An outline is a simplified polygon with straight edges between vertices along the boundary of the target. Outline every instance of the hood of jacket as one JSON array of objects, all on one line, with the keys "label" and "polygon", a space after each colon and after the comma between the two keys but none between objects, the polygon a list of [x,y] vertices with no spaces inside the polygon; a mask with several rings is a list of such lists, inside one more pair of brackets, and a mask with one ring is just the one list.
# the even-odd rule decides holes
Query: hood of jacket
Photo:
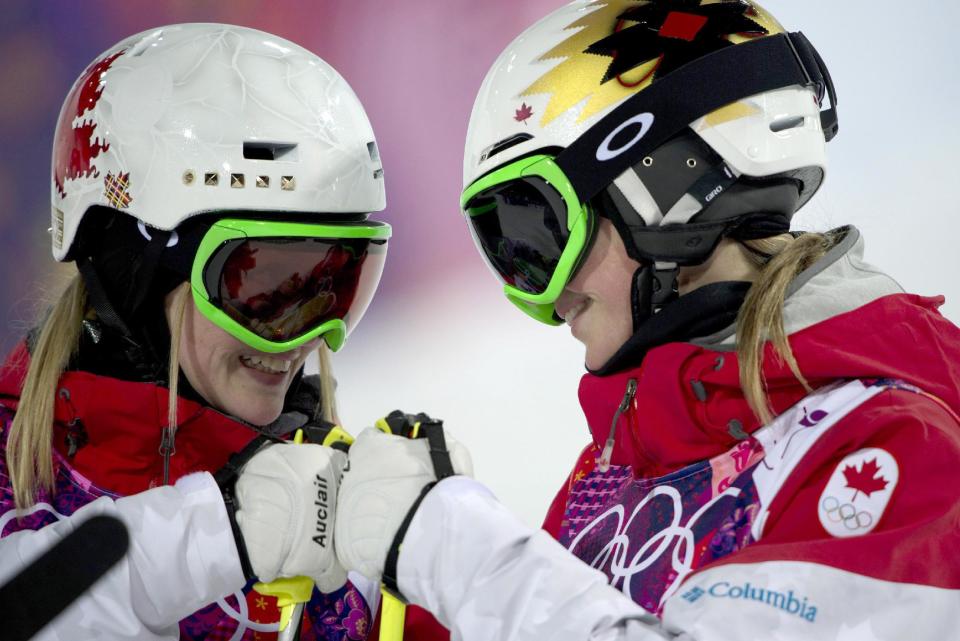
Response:
[{"label": "hood of jacket", "polygon": [[[857,229],[849,228],[844,238],[819,261],[797,276],[788,290],[784,308],[784,322],[799,368],[814,389],[840,379],[894,378],[909,382],[960,410],[960,330],[937,311],[944,298],[905,294],[893,279],[863,261],[863,241]],[[580,400],[595,444],[602,449],[631,380],[636,381],[636,391],[618,422],[612,463],[632,466],[638,476],[657,476],[718,455],[760,426],[741,391],[734,325],[712,335],[690,342],[666,343],[647,352],[640,365],[605,377],[586,373],[579,387]],[[808,393],[767,344],[762,365],[772,407],[778,414],[795,404]]]}]

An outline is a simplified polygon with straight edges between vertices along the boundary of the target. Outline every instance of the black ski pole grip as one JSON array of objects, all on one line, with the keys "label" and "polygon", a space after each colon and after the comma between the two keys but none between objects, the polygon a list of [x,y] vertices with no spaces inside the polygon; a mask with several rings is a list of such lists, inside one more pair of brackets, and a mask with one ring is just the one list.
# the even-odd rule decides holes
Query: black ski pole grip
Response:
[{"label": "black ski pole grip", "polygon": [[123,523],[115,517],[100,515],[87,520],[0,588],[0,611],[2,615],[2,638],[8,641],[25,641],[32,637],[90,588],[126,555],[129,545],[129,535]]}]

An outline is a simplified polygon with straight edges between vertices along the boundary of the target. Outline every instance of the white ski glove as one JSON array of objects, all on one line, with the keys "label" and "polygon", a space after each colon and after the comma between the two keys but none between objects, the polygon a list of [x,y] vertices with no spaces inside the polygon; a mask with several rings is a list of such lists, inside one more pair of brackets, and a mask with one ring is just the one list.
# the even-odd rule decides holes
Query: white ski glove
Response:
[{"label": "white ski glove", "polygon": [[[372,579],[383,575],[388,552],[403,541],[395,539],[402,525],[407,525],[427,486],[438,479],[427,438],[412,439],[388,434],[370,427],[360,434],[350,448],[349,462],[341,480],[334,537],[337,555],[344,566]],[[451,437],[444,436],[454,473],[472,476],[472,462],[466,449]],[[386,586],[396,592],[396,587],[385,577]]]},{"label": "white ski glove", "polygon": [[237,509],[235,516],[253,572],[261,582],[269,582],[278,577],[306,576],[313,579],[321,592],[331,593],[346,583],[346,573],[334,553],[333,536],[339,479],[346,461],[346,455],[341,451],[315,444],[280,443],[267,446],[255,454],[242,469],[235,485]]}]

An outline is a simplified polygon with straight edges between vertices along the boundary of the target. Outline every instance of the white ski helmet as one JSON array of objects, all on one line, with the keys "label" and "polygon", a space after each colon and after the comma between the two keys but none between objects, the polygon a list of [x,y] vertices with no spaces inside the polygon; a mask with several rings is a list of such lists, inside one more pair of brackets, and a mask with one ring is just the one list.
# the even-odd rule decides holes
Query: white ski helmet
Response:
[{"label": "white ski helmet", "polygon": [[[826,173],[825,142],[837,134],[836,99],[829,73],[813,46],[801,33],[789,33],[754,0],[574,0],[529,28],[509,45],[486,76],[473,109],[466,139],[462,207],[481,253],[504,285],[507,297],[532,317],[554,325],[561,322],[552,305],[587,254],[598,215],[612,221],[623,241],[628,254],[643,265],[634,277],[632,296],[635,328],[676,297],[679,266],[701,264],[723,238],[761,238],[788,231],[792,216],[817,191]],[[829,110],[822,106],[829,93]]]},{"label": "white ski helmet", "polygon": [[156,28],[128,38],[103,53],[75,82],[61,110],[54,145],[51,180],[53,257],[68,261],[78,228],[89,207],[100,205],[120,210],[150,227],[170,231],[193,215],[220,210],[307,213],[367,213],[385,208],[382,168],[373,132],[361,103],[341,75],[316,55],[282,38],[249,28],[216,24],[182,24]]}]

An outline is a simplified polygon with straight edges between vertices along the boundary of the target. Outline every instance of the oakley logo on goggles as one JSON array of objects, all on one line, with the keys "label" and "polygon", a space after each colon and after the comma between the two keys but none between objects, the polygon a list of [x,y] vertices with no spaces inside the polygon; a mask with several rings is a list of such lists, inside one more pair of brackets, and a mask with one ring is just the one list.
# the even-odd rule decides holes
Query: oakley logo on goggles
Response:
[{"label": "oakley logo on goggles", "polygon": [[380,280],[391,230],[388,224],[373,222],[326,224],[224,219],[213,224],[203,237],[193,264],[191,283],[196,306],[209,320],[254,349],[271,353],[291,350],[321,336],[333,351],[339,350],[349,333],[365,312]]},{"label": "oakley logo on goggles", "polygon": [[[563,322],[555,315],[554,304],[587,252],[595,221],[588,203],[627,169],[704,115],[743,98],[794,85],[812,87],[820,97],[829,92],[830,108],[820,113],[826,140],[836,135],[836,97],[830,77],[817,52],[800,32],[766,37],[715,51],[692,61],[624,101],[556,156],[540,154],[519,158],[477,179],[464,190],[460,201],[478,249],[503,284],[507,298],[531,317],[554,326]],[[689,87],[710,87],[710,91],[690,91]]]}]

